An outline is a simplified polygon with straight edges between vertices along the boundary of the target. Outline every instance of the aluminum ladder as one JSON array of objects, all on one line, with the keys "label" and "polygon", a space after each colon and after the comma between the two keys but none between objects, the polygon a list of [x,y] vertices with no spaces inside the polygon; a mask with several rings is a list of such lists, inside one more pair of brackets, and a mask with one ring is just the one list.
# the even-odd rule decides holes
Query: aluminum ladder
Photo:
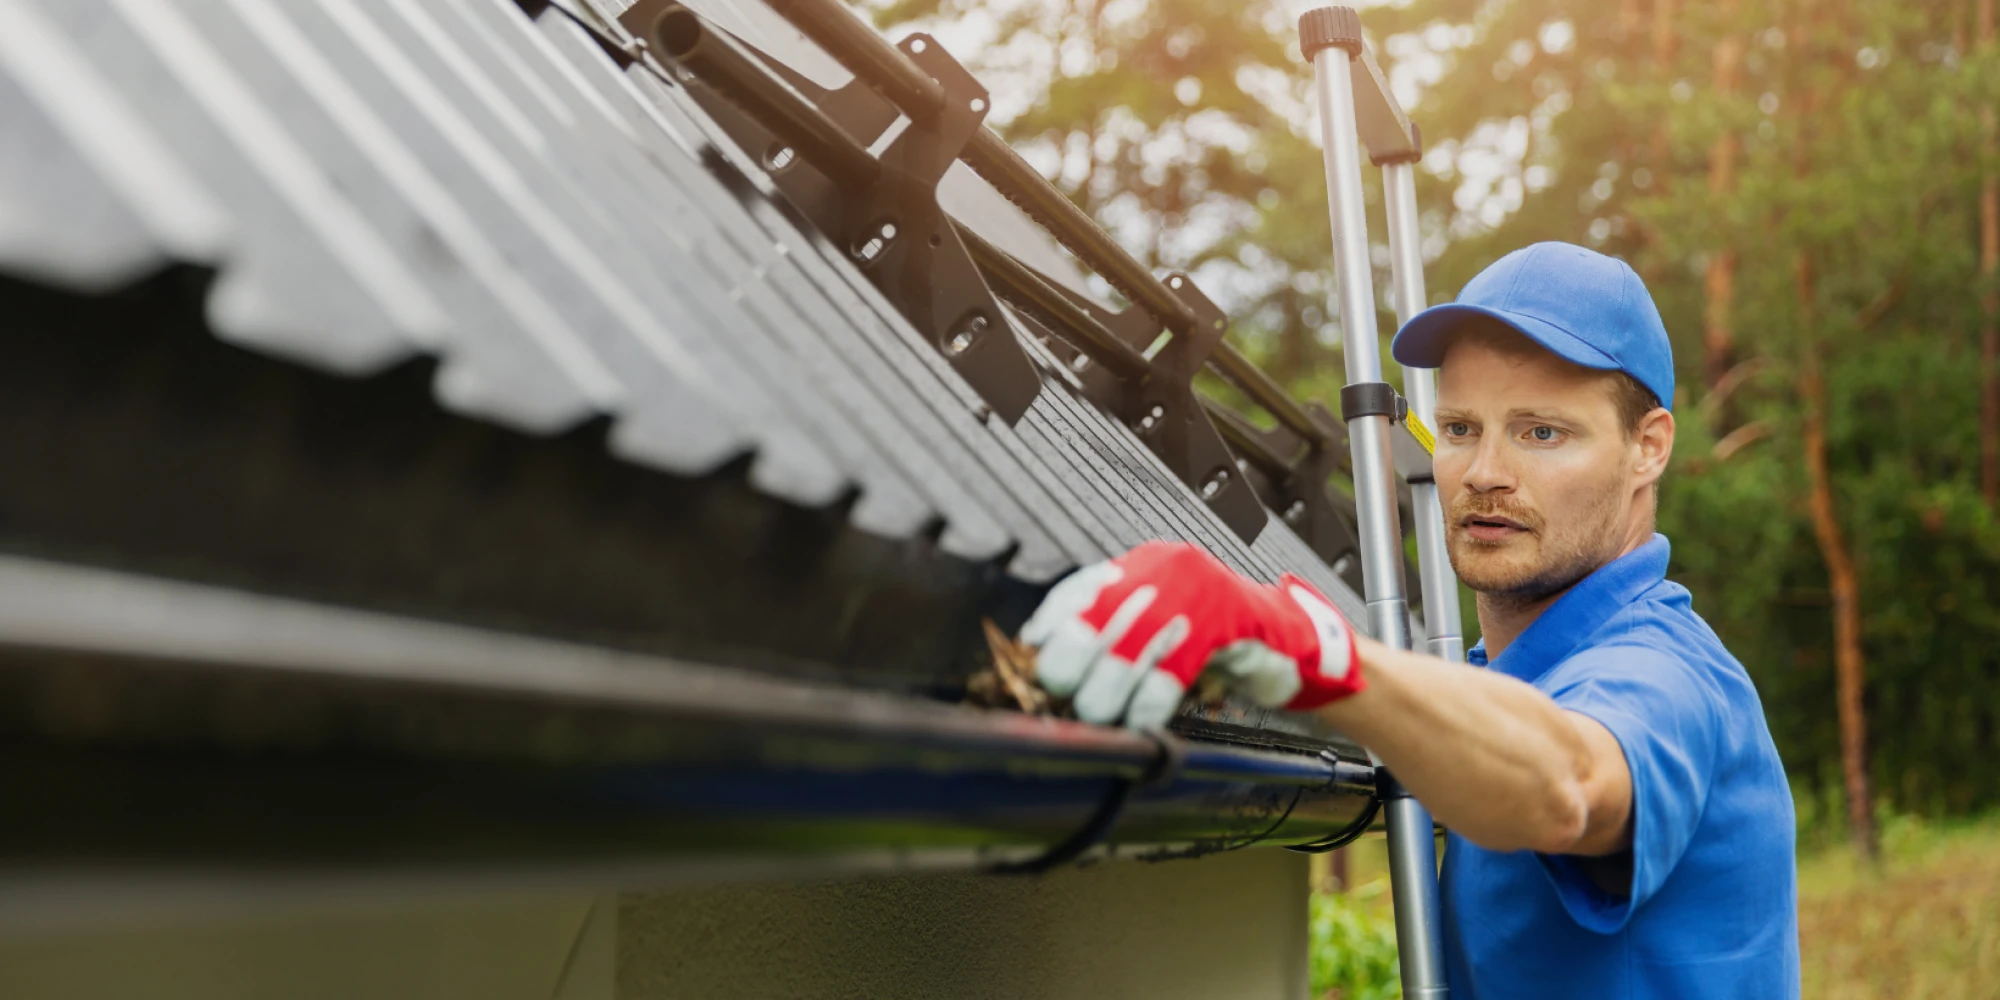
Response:
[{"label": "aluminum ladder", "polygon": [[[1421,155],[1420,136],[1403,113],[1363,43],[1359,16],[1352,8],[1330,7],[1311,10],[1300,18],[1300,50],[1313,67],[1326,175],[1347,384],[1341,392],[1341,410],[1349,435],[1368,629],[1377,639],[1399,649],[1412,649],[1396,478],[1410,486],[1427,633],[1425,651],[1456,662],[1464,659],[1456,580],[1446,552],[1442,511],[1429,463],[1436,389],[1431,370],[1404,367],[1405,400],[1384,382],[1363,190],[1362,149],[1381,170],[1389,235],[1393,305],[1400,326],[1426,306],[1413,170]],[[1427,810],[1378,765],[1378,785],[1385,813],[1401,978],[1405,997],[1440,1000],[1448,995],[1443,964],[1438,877],[1433,822]]]}]

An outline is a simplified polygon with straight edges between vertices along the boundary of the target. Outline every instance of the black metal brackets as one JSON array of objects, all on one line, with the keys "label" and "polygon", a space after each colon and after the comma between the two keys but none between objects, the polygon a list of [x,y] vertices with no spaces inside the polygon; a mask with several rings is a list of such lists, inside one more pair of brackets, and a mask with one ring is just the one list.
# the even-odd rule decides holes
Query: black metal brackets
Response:
[{"label": "black metal brackets", "polygon": [[759,160],[787,198],[851,259],[1005,422],[1016,422],[1041,390],[1040,376],[1008,328],[1000,308],[936,198],[937,183],[982,124],[989,105],[985,89],[929,35],[911,35],[898,48],[942,87],[946,99],[934,114],[911,118],[877,158],[865,148],[898,116],[857,81],[835,92],[815,87],[796,74],[776,72],[774,61],[753,58],[746,48],[671,0],[642,0],[619,17],[622,23],[680,69],[682,82],[736,144]]},{"label": "black metal brackets", "polygon": [[[863,197],[844,199],[844,232],[863,242],[849,246],[851,256],[1010,425],[1025,412],[1041,388],[1040,376],[1011,332],[997,302],[935,196],[938,183],[974,133],[981,128],[989,105],[987,90],[929,35],[917,34],[904,39],[897,45],[944,86],[947,99],[939,115],[928,121],[912,120],[881,154],[882,177]],[[879,240],[883,244],[875,257],[866,252]]]},{"label": "black metal brackets", "polygon": [[1263,527],[1267,515],[1195,395],[1192,382],[1228,328],[1226,315],[1183,273],[1169,275],[1165,284],[1193,310],[1200,322],[1188,335],[1177,335],[1153,357],[1155,376],[1135,387],[1136,429],[1145,442],[1246,542],[1253,540]]}]

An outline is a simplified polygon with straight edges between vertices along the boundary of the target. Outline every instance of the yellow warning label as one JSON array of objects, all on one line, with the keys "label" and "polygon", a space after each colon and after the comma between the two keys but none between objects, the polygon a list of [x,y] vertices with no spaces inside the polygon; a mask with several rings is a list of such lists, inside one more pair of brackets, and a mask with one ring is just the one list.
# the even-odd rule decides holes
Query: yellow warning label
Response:
[{"label": "yellow warning label", "polygon": [[1405,423],[1410,433],[1428,454],[1434,454],[1435,446],[1435,438],[1433,433],[1414,413],[1406,416]]}]

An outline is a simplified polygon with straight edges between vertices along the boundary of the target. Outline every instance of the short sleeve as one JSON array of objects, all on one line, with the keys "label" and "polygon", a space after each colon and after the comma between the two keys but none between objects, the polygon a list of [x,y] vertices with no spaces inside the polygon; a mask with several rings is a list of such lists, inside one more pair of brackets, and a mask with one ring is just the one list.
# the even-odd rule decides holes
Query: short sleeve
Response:
[{"label": "short sleeve", "polygon": [[1660,888],[1683,856],[1701,819],[1714,776],[1723,721],[1718,695],[1697,667],[1657,648],[1612,645],[1590,648],[1556,668],[1545,688],[1559,705],[1603,724],[1621,745],[1632,779],[1633,836],[1630,895],[1618,896],[1599,889],[1573,857],[1543,856],[1544,865],[1567,911],[1580,926],[1599,933],[1614,933]]}]

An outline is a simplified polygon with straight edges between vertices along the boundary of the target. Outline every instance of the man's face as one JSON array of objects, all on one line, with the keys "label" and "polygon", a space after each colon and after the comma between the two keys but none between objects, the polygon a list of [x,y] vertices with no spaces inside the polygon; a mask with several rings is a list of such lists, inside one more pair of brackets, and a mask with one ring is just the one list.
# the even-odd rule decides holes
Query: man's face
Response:
[{"label": "man's face", "polygon": [[[1650,461],[1644,435],[1628,435],[1619,415],[1610,376],[1568,363],[1512,333],[1477,331],[1453,342],[1440,369],[1435,474],[1445,512],[1448,553],[1458,577],[1477,593],[1534,602],[1560,592],[1622,553],[1650,529],[1650,496],[1645,493],[1666,458]],[[1667,417],[1666,448],[1671,448],[1671,417]]]}]

